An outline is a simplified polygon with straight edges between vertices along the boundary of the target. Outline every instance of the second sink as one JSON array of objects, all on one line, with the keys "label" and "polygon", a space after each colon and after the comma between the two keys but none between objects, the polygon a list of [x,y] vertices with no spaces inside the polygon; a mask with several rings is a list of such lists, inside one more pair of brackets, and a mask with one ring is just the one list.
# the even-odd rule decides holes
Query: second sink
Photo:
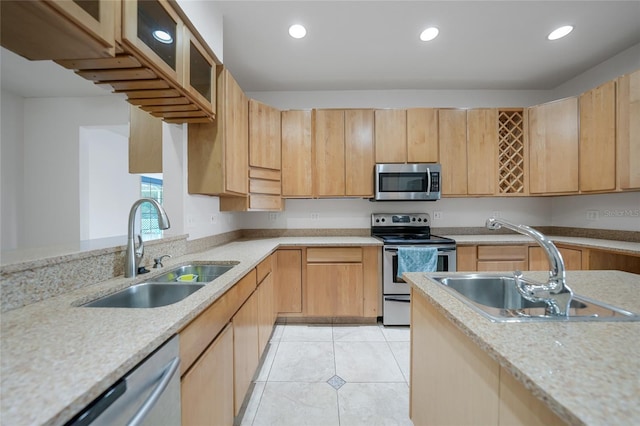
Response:
[{"label": "second sink", "polygon": [[435,281],[443,285],[445,289],[484,316],[495,322],[555,321],[638,321],[640,317],[633,313],[583,296],[575,295],[572,299],[567,317],[546,315],[546,304],[542,302],[532,302],[525,299],[520,295],[516,287],[515,280],[512,276],[481,274],[470,274],[455,276],[431,276]]}]

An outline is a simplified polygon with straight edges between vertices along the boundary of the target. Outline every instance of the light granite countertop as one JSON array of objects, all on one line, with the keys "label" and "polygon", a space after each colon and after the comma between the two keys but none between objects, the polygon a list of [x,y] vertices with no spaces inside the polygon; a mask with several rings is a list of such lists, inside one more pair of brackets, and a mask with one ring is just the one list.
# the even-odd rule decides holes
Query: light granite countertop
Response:
[{"label": "light granite countertop", "polygon": [[[640,243],[612,240],[577,237],[556,236],[550,235],[547,237],[557,244],[568,244],[586,248],[601,249],[636,255],[640,255]],[[454,239],[458,245],[495,244],[536,244],[533,239],[521,234],[481,234],[479,235],[443,235],[446,237]]]},{"label": "light granite countertop", "polygon": [[[428,300],[466,335],[501,365],[509,371],[535,395],[546,403],[553,411],[570,424],[583,425],[621,425],[640,424],[640,322],[599,322],[493,323],[473,310],[422,273],[406,273],[405,277],[416,291]],[[587,296],[640,314],[640,275],[616,271],[567,271],[567,280],[576,294]],[[525,276],[544,281],[549,277],[547,272],[525,272]]]},{"label": "light granite countertop", "polygon": [[[92,285],[2,314],[0,343],[2,350],[1,364],[0,417],[4,425],[57,425],[65,423],[118,379],[179,331],[279,246],[354,246],[381,245],[380,241],[369,237],[342,237],[297,237],[256,239],[232,242],[203,252],[168,259],[163,270],[130,279],[120,277]],[[233,261],[240,262],[234,268],[182,301],[168,306],[150,309],[86,308],[78,306],[101,296],[146,280],[177,265],[199,261]]]}]

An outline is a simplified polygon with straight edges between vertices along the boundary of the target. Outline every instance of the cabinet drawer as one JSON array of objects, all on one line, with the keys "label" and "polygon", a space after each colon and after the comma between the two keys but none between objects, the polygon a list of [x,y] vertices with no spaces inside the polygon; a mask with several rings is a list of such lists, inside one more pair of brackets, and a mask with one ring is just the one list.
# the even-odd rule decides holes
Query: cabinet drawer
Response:
[{"label": "cabinet drawer", "polygon": [[257,195],[251,194],[249,197],[249,208],[252,209],[275,210],[282,210],[282,198],[278,195]]},{"label": "cabinet drawer", "polygon": [[256,288],[256,271],[252,270],[221,297],[190,323],[179,333],[180,339],[181,375],[184,374],[210,343],[226,325],[230,322],[232,317],[235,313],[249,297]]},{"label": "cabinet drawer", "polygon": [[528,264],[526,260],[516,260],[512,261],[477,261],[477,271],[482,272],[512,271],[524,271],[528,270]]},{"label": "cabinet drawer", "polygon": [[259,179],[250,179],[249,188],[249,192],[252,194],[267,194],[280,195],[281,191],[281,185],[280,181],[275,181]]},{"label": "cabinet drawer", "polygon": [[477,255],[477,259],[480,261],[523,260],[527,260],[527,246],[523,245],[500,245],[484,246],[478,246]]},{"label": "cabinet drawer", "polygon": [[362,247],[337,247],[335,248],[307,248],[307,262],[310,263],[341,262],[346,262],[353,263],[362,262]]},{"label": "cabinet drawer", "polygon": [[257,283],[261,283],[266,276],[272,271],[273,263],[273,256],[271,255],[264,260],[256,267],[257,275]]}]

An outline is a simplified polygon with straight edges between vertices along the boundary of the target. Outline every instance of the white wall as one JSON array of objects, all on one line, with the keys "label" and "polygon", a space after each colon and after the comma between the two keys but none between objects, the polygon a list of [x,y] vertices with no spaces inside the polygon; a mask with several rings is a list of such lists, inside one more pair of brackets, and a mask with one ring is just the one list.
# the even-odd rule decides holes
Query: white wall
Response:
[{"label": "white wall", "polygon": [[617,77],[640,69],[640,42],[622,52],[566,82],[551,91],[551,96],[547,101],[578,95]]},{"label": "white wall", "polygon": [[23,149],[22,145],[24,124],[24,103],[22,98],[5,91],[1,91],[0,122],[0,189],[1,193],[0,202],[0,238],[2,250],[15,249],[18,244],[19,231],[22,227],[23,181]]},{"label": "white wall", "polygon": [[551,204],[552,218],[551,225],[555,226],[634,231],[640,231],[640,192],[631,192],[627,193],[607,194],[554,197]]},{"label": "white wall", "polygon": [[[121,129],[82,127],[80,131],[80,221],[81,227],[80,240],[87,240],[126,235],[128,215],[132,205],[140,196],[140,175],[128,174],[128,138],[124,136]],[[125,130],[124,134],[128,135],[128,126],[120,126]]]},{"label": "white wall", "polygon": [[[242,228],[257,229],[346,228],[370,228],[372,213],[419,213],[428,212],[431,216],[433,227],[482,227],[489,216],[496,215],[529,225],[548,225],[551,221],[551,207],[549,199],[532,197],[522,198],[505,198],[490,197],[486,198],[446,198],[433,202],[372,202],[360,199],[318,199],[286,200],[286,211],[275,214],[268,214],[260,212],[248,212],[243,214]],[[434,219],[434,212],[440,212],[442,219]]]}]

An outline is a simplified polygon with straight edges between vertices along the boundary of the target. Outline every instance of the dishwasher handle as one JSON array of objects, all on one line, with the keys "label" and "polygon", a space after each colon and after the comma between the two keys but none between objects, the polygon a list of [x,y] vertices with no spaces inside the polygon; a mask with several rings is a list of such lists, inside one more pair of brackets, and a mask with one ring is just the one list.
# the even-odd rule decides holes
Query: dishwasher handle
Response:
[{"label": "dishwasher handle", "polygon": [[167,387],[169,383],[178,370],[180,362],[179,357],[175,357],[166,367],[157,385],[136,413],[127,424],[129,426],[139,426],[151,410]]}]

